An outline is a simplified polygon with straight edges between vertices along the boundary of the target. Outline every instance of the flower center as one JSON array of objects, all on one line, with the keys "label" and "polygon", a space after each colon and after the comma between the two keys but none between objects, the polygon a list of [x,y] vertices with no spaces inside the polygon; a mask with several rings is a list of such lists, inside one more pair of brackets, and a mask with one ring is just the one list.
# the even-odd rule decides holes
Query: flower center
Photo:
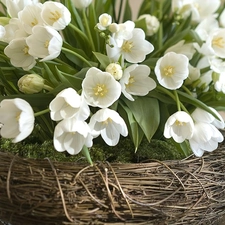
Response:
[{"label": "flower center", "polygon": [[49,46],[49,40],[46,40],[44,46],[46,48],[50,47]]},{"label": "flower center", "polygon": [[107,124],[112,123],[112,119],[109,117],[110,118],[106,118],[108,119],[102,122],[104,125],[109,125]]},{"label": "flower center", "polygon": [[135,80],[133,76],[132,75],[129,79],[128,84],[126,84],[126,87],[131,86],[129,85],[133,85],[131,84],[135,82]]},{"label": "flower center", "polygon": [[62,15],[61,14],[60,12],[56,11],[54,12],[50,12],[51,16],[50,18],[49,16],[49,19],[55,22],[60,19]]},{"label": "flower center", "polygon": [[34,26],[38,24],[38,21],[35,17],[34,19],[31,23],[31,26]]},{"label": "flower center", "polygon": [[19,111],[16,116],[16,121],[18,122],[20,118],[21,112],[22,111]]},{"label": "flower center", "polygon": [[183,122],[176,120],[175,123],[176,126],[183,126],[187,123]]},{"label": "flower center", "polygon": [[212,45],[215,46],[219,47],[220,48],[224,48],[225,41],[224,41],[223,37],[216,37],[218,38],[214,38],[212,41]]},{"label": "flower center", "polygon": [[122,50],[125,52],[131,52],[131,49],[134,47],[133,42],[127,41],[125,41],[122,46]]},{"label": "flower center", "polygon": [[24,54],[26,55],[30,54],[27,52],[29,51],[29,47],[27,46],[26,45],[23,49]]},{"label": "flower center", "polygon": [[97,96],[104,97],[106,95],[108,91],[105,85],[106,84],[97,84],[95,88],[94,89],[94,94]]},{"label": "flower center", "polygon": [[167,66],[163,68],[163,72],[165,76],[167,76],[171,77],[174,73],[174,67],[172,66]]}]

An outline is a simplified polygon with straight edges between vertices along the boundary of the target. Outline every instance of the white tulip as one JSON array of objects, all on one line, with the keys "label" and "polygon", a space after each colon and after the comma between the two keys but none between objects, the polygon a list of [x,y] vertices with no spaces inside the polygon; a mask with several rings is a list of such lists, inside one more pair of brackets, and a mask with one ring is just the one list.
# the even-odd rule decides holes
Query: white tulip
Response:
[{"label": "white tulip", "polygon": [[33,130],[34,126],[34,115],[33,110],[29,104],[25,100],[18,98],[14,98],[16,99],[6,99],[0,102],[0,123],[3,124],[3,125],[0,132],[2,137],[12,139],[12,143],[13,141],[15,143],[23,140],[30,135]]},{"label": "white tulip", "polygon": [[70,12],[62,3],[58,2],[46,1],[45,3],[44,1],[43,8],[41,14],[41,16],[45,23],[50,26],[57,30],[62,30],[70,23],[71,19],[71,14]]},{"label": "white tulip", "polygon": [[189,139],[193,136],[194,130],[194,124],[193,120],[190,115],[183,111],[178,111],[169,117],[165,124],[164,131],[164,136],[167,138],[171,138],[171,137],[178,143],[182,143],[184,140]]},{"label": "white tulip", "polygon": [[224,139],[224,138],[221,132],[213,125],[208,123],[198,122],[194,124],[196,125],[195,126],[193,135],[191,139],[189,139],[190,146],[193,152],[197,157],[201,157],[203,155],[204,151],[212,152],[212,151],[217,149],[218,147],[218,143],[222,142]]},{"label": "white tulip", "polygon": [[103,139],[109,146],[113,146],[117,145],[119,141],[120,135],[124,136],[128,136],[128,132],[127,127],[124,121],[116,111],[106,108],[98,110],[92,117],[91,117],[89,125],[91,129],[94,136],[96,137],[100,134]]},{"label": "white tulip", "polygon": [[72,0],[72,2],[76,8],[81,9],[83,9],[89,6],[92,2],[92,0]]},{"label": "white tulip", "polygon": [[5,6],[6,4],[7,10],[7,11],[12,18],[14,17],[16,18],[18,17],[18,13],[25,8],[25,6],[38,3],[40,1],[38,0],[7,0]]},{"label": "white tulip", "polygon": [[189,68],[189,62],[188,58],[184,55],[182,54],[178,54],[173,52],[169,52],[159,59],[156,64],[155,68],[155,72],[157,79],[162,86],[168,89],[172,90],[177,89],[181,87],[185,79],[188,77],[189,71],[188,66]]},{"label": "white tulip", "polygon": [[118,61],[119,57],[122,55],[124,59],[131,63],[139,63],[145,60],[147,54],[151,53],[154,49],[153,45],[145,39],[145,34],[143,30],[138,28],[135,28],[132,33],[132,37],[131,38],[127,40],[123,40],[122,46],[120,47],[117,45],[116,40],[111,37],[110,40],[110,44],[114,46],[112,48],[108,45],[106,46],[107,52],[108,57],[114,61]]},{"label": "white tulip", "polygon": [[143,96],[147,95],[149,91],[153,90],[156,86],[156,85],[155,81],[151,78],[149,76],[150,72],[150,68],[148,66],[144,65],[133,64],[124,70],[124,74],[120,81],[121,86],[122,88],[122,92],[125,96],[127,98],[132,101],[135,99],[131,96],[134,95],[139,96]]},{"label": "white tulip", "polygon": [[[57,95],[51,102],[49,106],[50,110],[50,115],[52,120],[57,121],[64,119],[68,119],[77,116],[75,117],[79,120],[83,120],[87,119],[90,113],[90,111],[88,105],[81,99],[83,99],[75,90],[71,88],[68,88],[63,90],[59,93]],[[82,112],[81,116],[79,113],[80,109]]]},{"label": "white tulip", "polygon": [[88,147],[91,147],[93,143],[92,142],[93,137],[92,137],[90,133],[90,129],[87,123],[83,121],[77,119],[73,117],[73,118],[63,120],[56,125],[54,132],[54,136],[53,141],[55,149],[60,152],[67,151],[69,154],[74,155],[79,153],[82,149],[84,145]]},{"label": "white tulip", "polygon": [[26,42],[26,38],[19,38],[11,41],[7,47],[4,50],[5,55],[10,58],[10,61],[13,66],[17,67],[21,67],[25,70],[29,70],[33,68],[35,66],[36,62],[35,57],[29,54],[29,48]]},{"label": "white tulip", "polygon": [[61,35],[54,29],[48,26],[38,26],[40,25],[33,27],[33,32],[26,40],[27,44],[29,48],[29,54],[35,57],[42,58],[40,61],[46,61],[54,59],[58,57],[61,51],[62,46],[63,42]]},{"label": "white tulip", "polygon": [[121,93],[121,85],[114,78],[111,74],[107,72],[103,72],[100,70],[94,67],[92,67],[87,71],[86,76],[83,81],[82,84],[83,96],[84,94],[85,99],[89,105],[96,107],[105,108],[110,106],[120,97]]},{"label": "white tulip", "polygon": [[37,3],[39,4],[34,4],[28,5],[22,10],[18,13],[18,17],[22,24],[24,29],[28,34],[32,34],[32,30],[34,26],[39,25],[43,25],[44,23],[44,22],[41,17],[42,5],[41,3]]}]

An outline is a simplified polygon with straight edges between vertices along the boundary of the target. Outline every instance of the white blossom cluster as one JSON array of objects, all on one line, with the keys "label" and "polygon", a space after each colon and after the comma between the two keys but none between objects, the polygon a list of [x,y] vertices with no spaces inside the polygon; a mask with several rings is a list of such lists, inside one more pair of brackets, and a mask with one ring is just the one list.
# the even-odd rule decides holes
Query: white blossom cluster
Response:
[{"label": "white blossom cluster", "polygon": [[[133,21],[118,23],[113,22],[111,15],[105,13],[100,16],[96,28],[107,40],[106,47],[106,54],[109,64],[103,69],[92,66],[88,69],[82,82],[82,89],[81,94],[70,87],[59,92],[49,105],[50,116],[52,120],[57,122],[54,133],[54,146],[57,151],[66,151],[72,154],[78,154],[84,146],[89,147],[93,146],[93,139],[101,136],[108,145],[113,146],[119,142],[120,135],[128,136],[128,129],[124,120],[113,107],[121,96],[133,102],[137,96],[145,96],[158,86],[163,88],[171,93],[181,88],[184,84],[193,87],[189,92],[194,96],[196,87],[202,87],[202,91],[206,93],[209,83],[213,83],[216,91],[225,93],[225,11],[221,14],[219,22],[215,13],[220,5],[220,0],[206,0],[203,5],[200,0],[172,0],[172,7],[173,13],[182,18],[187,18],[192,14],[192,22],[195,26],[195,30],[201,41],[187,43],[183,40],[174,45],[169,47],[157,61],[153,72],[148,65],[142,64],[148,54],[154,52],[154,46],[146,40],[146,36],[152,36],[158,31],[160,23],[158,19],[150,15],[144,15],[138,19],[146,19],[147,29],[146,33],[141,29],[136,27]],[[63,43],[63,39],[59,32],[65,28],[71,21],[70,12],[62,3],[47,1],[43,4],[36,1],[18,1],[22,4],[13,5],[15,1],[10,0],[5,3],[12,18],[2,31],[1,39],[8,43],[5,53],[10,59],[13,66],[29,70],[36,64],[36,60],[44,61],[53,59],[59,56]],[[178,111],[171,115],[166,121],[163,134],[167,138],[172,138],[178,143],[189,141],[191,149],[196,156],[201,157],[205,151],[211,152],[218,147],[218,143],[222,142],[224,138],[219,130],[224,128],[224,120],[215,109],[208,107],[208,112],[198,107],[189,113],[182,104],[178,104]],[[1,137],[10,138],[15,142],[21,141],[33,131],[35,113],[30,105],[24,100],[17,98],[4,100],[1,102],[0,115],[2,126]],[[77,1],[77,8],[87,7],[92,1]],[[196,52],[202,56],[196,65],[192,65],[191,61]],[[150,75],[152,71],[155,75],[155,81]],[[39,81],[42,90],[44,86],[39,77]],[[201,73],[203,68],[208,68],[207,72]],[[26,89],[20,81],[22,91]],[[93,114],[90,108],[95,108]]]},{"label": "white blossom cluster", "polygon": [[8,45],[5,49],[5,55],[9,57],[12,65],[16,67],[21,67],[25,70],[30,70],[35,66],[36,60],[45,61],[54,59],[60,54],[63,40],[58,31],[62,30],[71,22],[71,15],[69,10],[61,3],[57,2],[47,1],[43,4],[38,2],[38,0],[32,1],[33,0],[25,1],[16,1],[8,0],[6,4],[8,12],[11,17],[7,25],[2,27],[3,31],[1,37],[3,41],[8,43]]}]

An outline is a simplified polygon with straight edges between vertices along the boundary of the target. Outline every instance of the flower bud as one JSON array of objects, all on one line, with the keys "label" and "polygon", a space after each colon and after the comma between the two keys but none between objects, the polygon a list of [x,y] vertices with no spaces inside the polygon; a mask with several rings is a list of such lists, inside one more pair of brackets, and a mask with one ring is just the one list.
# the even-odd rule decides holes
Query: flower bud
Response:
[{"label": "flower bud", "polygon": [[80,9],[87,8],[92,2],[92,0],[72,0],[72,2],[76,8]]},{"label": "flower bud", "polygon": [[146,35],[151,36],[155,34],[158,30],[160,25],[159,20],[154,16],[149,15],[151,14],[144,14],[142,15],[137,19],[140,20],[144,18],[146,23],[147,28]]},{"label": "flower bud", "polygon": [[106,29],[112,22],[112,18],[109,14],[105,13],[104,13],[100,15],[99,18],[99,23],[97,25],[98,29],[101,30],[106,30]]},{"label": "flower bud", "polygon": [[106,68],[106,72],[110,73],[116,80],[122,79],[121,78],[123,74],[122,67],[117,63],[110,63]]},{"label": "flower bud", "polygon": [[115,33],[119,31],[119,25],[115,23],[111,23],[108,28],[110,32]]},{"label": "flower bud", "polygon": [[26,75],[25,75],[18,80],[18,86],[20,91],[26,94],[31,94],[36,93],[41,92],[44,86],[44,80],[40,75],[34,74],[28,74]]}]

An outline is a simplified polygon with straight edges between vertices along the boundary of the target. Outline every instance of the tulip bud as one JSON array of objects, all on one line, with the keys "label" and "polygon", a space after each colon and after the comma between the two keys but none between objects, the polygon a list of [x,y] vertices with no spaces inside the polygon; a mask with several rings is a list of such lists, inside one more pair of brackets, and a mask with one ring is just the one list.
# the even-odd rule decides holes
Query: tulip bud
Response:
[{"label": "tulip bud", "polygon": [[158,31],[160,24],[159,20],[154,16],[152,16],[149,14],[144,14],[142,15],[137,19],[140,20],[144,18],[146,23],[147,28],[146,35],[151,36],[153,35]]},{"label": "tulip bud", "polygon": [[92,2],[92,0],[72,0],[72,2],[76,8],[80,9],[87,8]]},{"label": "tulip bud", "polygon": [[121,78],[123,74],[122,67],[117,63],[110,63],[106,68],[106,72],[110,73],[116,80],[122,79]]},{"label": "tulip bud", "polygon": [[30,94],[37,93],[43,90],[44,84],[44,80],[40,75],[34,74],[28,74],[26,75],[25,75],[18,80],[18,86],[20,91],[26,94]]}]

